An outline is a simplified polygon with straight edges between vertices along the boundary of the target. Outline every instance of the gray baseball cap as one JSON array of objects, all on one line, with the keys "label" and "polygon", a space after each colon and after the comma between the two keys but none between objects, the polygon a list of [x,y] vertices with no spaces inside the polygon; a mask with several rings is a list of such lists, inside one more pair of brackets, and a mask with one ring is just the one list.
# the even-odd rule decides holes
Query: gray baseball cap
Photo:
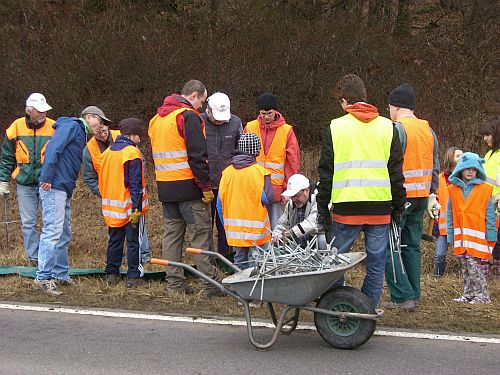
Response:
[{"label": "gray baseball cap", "polygon": [[96,106],[88,106],[82,111],[81,116],[82,117],[84,117],[86,115],[96,115],[100,117],[105,123],[112,123],[110,122],[112,121],[107,118],[102,110]]}]

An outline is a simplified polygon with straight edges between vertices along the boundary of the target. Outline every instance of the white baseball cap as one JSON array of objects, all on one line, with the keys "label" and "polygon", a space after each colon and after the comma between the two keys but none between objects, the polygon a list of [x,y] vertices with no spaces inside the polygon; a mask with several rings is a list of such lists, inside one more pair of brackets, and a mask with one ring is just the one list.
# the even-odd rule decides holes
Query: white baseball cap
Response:
[{"label": "white baseball cap", "polygon": [[287,189],[280,195],[287,197],[292,197],[302,190],[310,187],[310,182],[308,178],[301,174],[293,174],[289,179],[287,185]]},{"label": "white baseball cap", "polygon": [[229,121],[231,116],[230,109],[230,102],[229,98],[226,94],[219,92],[212,94],[208,99],[208,105],[210,108],[213,116],[215,120],[220,121]]},{"label": "white baseball cap", "polygon": [[39,112],[46,112],[52,109],[52,107],[46,102],[46,98],[42,94],[38,93],[32,93],[28,98],[26,101],[26,106],[33,107]]}]

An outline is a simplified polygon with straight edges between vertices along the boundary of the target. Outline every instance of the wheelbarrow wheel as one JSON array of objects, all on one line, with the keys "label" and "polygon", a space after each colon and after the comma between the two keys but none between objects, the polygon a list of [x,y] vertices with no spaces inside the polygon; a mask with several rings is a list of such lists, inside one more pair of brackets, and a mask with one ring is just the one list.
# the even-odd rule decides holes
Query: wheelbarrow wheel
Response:
[{"label": "wheelbarrow wheel", "polygon": [[[318,313],[314,314],[315,325],[320,336],[328,343],[334,347],[342,349],[354,349],[366,343],[373,334],[377,323],[373,320],[354,318],[344,318]],[[317,307],[322,309],[343,312],[374,314],[375,312],[368,297],[362,292],[357,289],[350,287],[335,287],[326,292],[317,303]]]}]

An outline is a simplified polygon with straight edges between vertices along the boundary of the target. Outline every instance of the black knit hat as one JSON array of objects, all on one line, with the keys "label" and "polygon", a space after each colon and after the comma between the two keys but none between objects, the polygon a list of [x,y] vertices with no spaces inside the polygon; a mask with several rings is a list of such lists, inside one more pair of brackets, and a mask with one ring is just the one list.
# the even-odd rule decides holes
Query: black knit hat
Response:
[{"label": "black knit hat", "polygon": [[273,94],[269,92],[268,92],[259,96],[257,100],[257,110],[277,110],[278,108],[278,102],[277,97]]},{"label": "black knit hat", "polygon": [[141,137],[143,137],[145,132],[144,133],[144,128],[142,123],[139,119],[132,117],[121,120],[118,125],[121,135],[137,135]]},{"label": "black knit hat", "polygon": [[394,106],[408,109],[415,110],[416,106],[416,98],[415,93],[412,86],[408,83],[404,83],[392,90],[389,96],[389,104]]},{"label": "black knit hat", "polygon": [[259,137],[254,133],[245,133],[241,135],[241,136],[238,142],[237,148],[237,152],[246,154],[257,157],[260,153],[261,147],[261,143]]}]

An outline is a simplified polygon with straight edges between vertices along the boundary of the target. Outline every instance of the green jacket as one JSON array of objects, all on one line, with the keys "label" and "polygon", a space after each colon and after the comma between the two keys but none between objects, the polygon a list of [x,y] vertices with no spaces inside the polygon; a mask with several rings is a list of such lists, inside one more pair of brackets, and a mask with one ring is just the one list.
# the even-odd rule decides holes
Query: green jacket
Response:
[{"label": "green jacket", "polygon": [[40,173],[43,162],[46,146],[54,131],[52,127],[55,121],[51,119],[47,118],[45,122],[36,126],[27,123],[27,117],[23,117],[16,120],[7,128],[2,145],[2,151],[0,161],[0,181],[7,182],[12,178],[20,185],[29,186],[34,186],[38,185]]}]

